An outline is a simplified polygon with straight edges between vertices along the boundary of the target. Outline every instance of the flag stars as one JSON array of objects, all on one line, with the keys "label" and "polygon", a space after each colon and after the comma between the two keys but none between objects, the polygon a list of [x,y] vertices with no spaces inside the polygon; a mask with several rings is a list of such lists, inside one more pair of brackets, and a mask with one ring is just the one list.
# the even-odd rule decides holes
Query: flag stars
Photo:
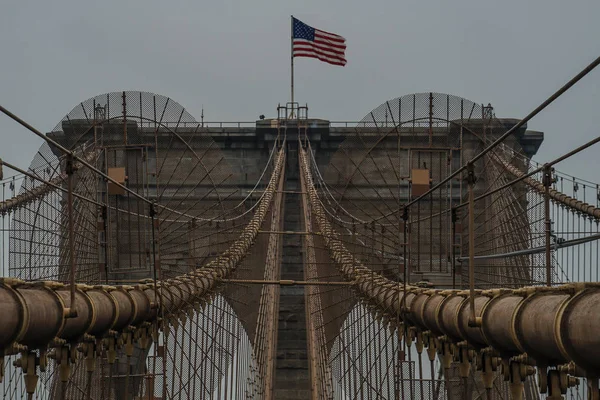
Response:
[{"label": "flag stars", "polygon": [[311,41],[314,41],[315,29],[294,18],[293,21],[293,26],[294,38],[303,39]]}]

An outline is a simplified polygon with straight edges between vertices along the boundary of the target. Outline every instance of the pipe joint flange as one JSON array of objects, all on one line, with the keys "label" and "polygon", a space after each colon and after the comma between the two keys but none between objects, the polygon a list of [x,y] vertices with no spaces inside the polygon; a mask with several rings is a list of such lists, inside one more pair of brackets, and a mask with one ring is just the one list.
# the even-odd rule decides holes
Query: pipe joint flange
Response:
[{"label": "pipe joint flange", "polygon": [[457,294],[460,290],[454,289],[445,289],[435,293],[442,296],[447,297]]},{"label": "pipe joint flange", "polygon": [[67,341],[61,338],[57,337],[54,337],[48,345],[48,347],[52,348],[56,348],[61,347],[67,345]]},{"label": "pipe joint flange", "polygon": [[406,331],[405,337],[406,335],[406,340],[407,346],[411,346],[413,342],[417,337],[417,331],[416,327],[410,325]]},{"label": "pipe joint flange", "polygon": [[97,350],[97,346],[96,342],[87,342],[83,344],[82,349],[80,350],[83,355],[85,360],[86,370],[89,373],[93,373],[96,368]]},{"label": "pipe joint flange", "polygon": [[[37,373],[40,365],[40,358],[34,352],[22,351],[20,357],[13,362],[13,366],[23,369],[26,391],[31,397],[32,397],[38,382],[39,377]],[[45,352],[39,354],[45,359],[46,357]],[[43,360],[42,363],[46,363]]]},{"label": "pipe joint flange", "polygon": [[498,289],[491,289],[482,291],[482,295],[487,296],[485,297],[495,298],[507,293],[509,293],[513,290],[504,288],[500,288]]},{"label": "pipe joint flange", "polygon": [[536,365],[535,360],[530,357],[527,353],[523,353],[512,357],[510,361],[521,363],[527,365]]},{"label": "pipe joint flange", "polygon": [[86,333],[86,334],[83,335],[81,339],[82,342],[94,342],[94,344],[97,340],[98,339],[94,336]]},{"label": "pipe joint flange", "polygon": [[68,285],[58,282],[52,281],[35,281],[33,282],[27,282],[25,286],[34,288],[41,287],[47,288],[51,290],[55,290],[64,288]]},{"label": "pipe joint flange", "polygon": [[536,368],[537,372],[537,380],[540,393],[544,394],[547,393],[548,389],[548,370],[547,366],[542,365],[538,365]]},{"label": "pipe joint flange", "polygon": [[74,346],[69,346],[65,345],[54,348],[48,356],[48,358],[54,359],[58,367],[59,373],[59,377],[61,382],[67,382],[69,378],[71,370],[71,364],[76,361],[76,350],[79,350]]},{"label": "pipe joint flange", "polygon": [[454,358],[455,352],[454,353],[455,347],[451,343],[447,342],[441,342],[438,351],[442,364],[445,370],[450,370],[452,362]]},{"label": "pipe joint flange", "polygon": [[77,290],[79,290],[83,292],[86,292],[95,288],[93,287],[95,286],[87,284],[83,283],[77,283],[75,286]]},{"label": "pipe joint flange", "polygon": [[460,347],[456,347],[455,359],[459,364],[459,376],[462,378],[469,378],[471,370],[473,361],[475,357],[475,352],[469,349],[465,346]]},{"label": "pipe joint flange", "polygon": [[110,336],[103,339],[104,343],[104,347],[106,351],[107,362],[112,365],[116,361],[117,355],[117,340],[115,336]]},{"label": "pipe joint flange", "polygon": [[527,297],[534,293],[535,291],[533,288],[529,287],[523,287],[525,288],[513,289],[510,293],[516,296]]},{"label": "pipe joint flange", "polygon": [[0,278],[0,285],[1,285],[14,288],[24,285],[26,282],[22,280],[16,278],[2,277],[4,278]]},{"label": "pipe joint flange", "polygon": [[122,334],[120,340],[122,340],[122,344],[124,348],[126,356],[129,357],[133,356],[134,349],[133,336],[133,332],[131,331],[127,331]]},{"label": "pipe joint flange", "polygon": [[149,348],[152,341],[151,334],[151,326],[145,326],[135,331],[134,336],[134,342],[138,344],[141,348],[145,349]]},{"label": "pipe joint flange", "polygon": [[485,389],[489,390],[493,388],[493,384],[495,372],[497,370],[497,366],[495,362],[496,357],[495,357],[488,353],[484,352],[479,352],[477,355],[477,370],[482,371],[481,376],[482,382],[485,388]]},{"label": "pipe joint flange", "polygon": [[111,330],[108,331],[106,336],[109,337],[117,338],[119,336],[119,332],[111,329]]},{"label": "pipe joint flange", "polygon": [[424,348],[427,341],[427,336],[426,338],[427,333],[416,329],[413,331],[415,336],[414,335],[416,349],[419,354],[421,354],[422,353]]},{"label": "pipe joint flange", "polygon": [[[456,293],[459,296],[467,298],[470,297],[471,293],[470,290],[461,290]],[[483,290],[479,289],[474,289],[473,293],[475,294],[473,295],[482,295]]]},{"label": "pipe joint flange", "polygon": [[428,356],[430,361],[434,361],[435,359],[436,353],[438,353],[439,349],[439,343],[436,337],[429,331],[426,336],[426,344]]},{"label": "pipe joint flange", "polygon": [[562,395],[565,394],[570,387],[576,386],[579,384],[579,380],[574,377],[569,375],[567,372],[556,369],[548,370],[548,375],[547,379],[548,383],[548,395],[547,399],[552,400],[562,399]]},{"label": "pipe joint flange", "polygon": [[505,376],[505,380],[508,377],[512,399],[518,400],[522,400],[523,396],[524,383],[528,376],[535,374],[535,367],[520,362],[504,360],[503,365],[503,373]]},{"label": "pipe joint flange", "polygon": [[110,285],[96,285],[93,287],[94,289],[103,290],[109,292],[117,290],[117,287]]},{"label": "pipe joint flange", "polygon": [[405,329],[404,323],[399,320],[396,320],[392,323],[395,327],[395,331],[397,332],[399,342],[400,341],[402,341],[404,337]]},{"label": "pipe joint flange", "polygon": [[13,343],[10,345],[0,353],[0,355],[5,356],[15,355],[23,352],[27,350],[27,346],[23,345],[19,343]]}]

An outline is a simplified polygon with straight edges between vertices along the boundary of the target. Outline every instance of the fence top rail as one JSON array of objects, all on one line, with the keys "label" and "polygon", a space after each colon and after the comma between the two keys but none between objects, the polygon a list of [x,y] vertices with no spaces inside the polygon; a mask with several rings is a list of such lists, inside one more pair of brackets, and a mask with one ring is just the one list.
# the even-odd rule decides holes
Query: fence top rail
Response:
[{"label": "fence top rail", "polygon": [[[256,125],[262,121],[278,120],[275,118],[270,119],[251,121],[206,121],[202,122],[197,121],[173,122],[165,122],[161,123],[162,126],[171,127],[188,127],[211,128],[227,128],[236,127],[241,128],[256,127]],[[309,119],[309,121],[318,121],[323,125],[327,125],[331,128],[377,128],[386,127],[393,128],[397,125],[392,120],[385,122],[381,122],[376,124],[372,121],[330,121],[322,119]],[[448,124],[444,121],[435,121],[430,125],[435,126],[445,126]],[[415,121],[416,126],[428,126],[431,124],[426,121]],[[148,126],[153,125],[153,122],[143,122],[141,126]],[[402,122],[403,126],[407,124],[406,122]]]}]

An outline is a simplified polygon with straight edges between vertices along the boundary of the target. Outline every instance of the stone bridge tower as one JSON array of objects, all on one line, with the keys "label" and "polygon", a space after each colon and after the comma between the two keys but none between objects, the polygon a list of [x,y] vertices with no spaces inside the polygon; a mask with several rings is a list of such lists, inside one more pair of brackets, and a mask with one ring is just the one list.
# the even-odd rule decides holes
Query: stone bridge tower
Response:
[{"label": "stone bridge tower", "polygon": [[[213,239],[236,233],[222,233],[228,222],[206,224],[203,234],[196,234],[192,226],[177,220],[177,213],[197,214],[207,221],[242,203],[250,209],[257,198],[247,196],[263,178],[260,173],[269,165],[274,148],[286,137],[287,155],[283,193],[283,229],[280,279],[302,281],[306,275],[303,248],[303,225],[298,163],[298,145],[310,140],[315,165],[323,172],[322,179],[335,190],[336,201],[348,212],[364,217],[382,215],[398,208],[417,197],[458,168],[492,139],[515,124],[516,120],[494,118],[492,109],[452,96],[429,93],[402,97],[386,102],[357,123],[333,124],[324,119],[309,118],[306,110],[291,120],[286,109],[280,118],[258,120],[255,124],[206,124],[197,122],[183,108],[166,98],[138,92],[124,92],[99,96],[74,109],[48,136],[67,147],[90,153],[98,169],[147,198],[165,202],[173,208],[169,221],[159,225],[153,222],[149,205],[106,182],[77,171],[73,179],[86,189],[85,195],[111,205],[103,209],[90,208],[80,212],[88,224],[97,224],[96,235],[82,239],[76,251],[81,264],[77,278],[92,284],[130,282],[147,278],[176,276],[204,264],[225,248]],[[306,399],[311,395],[307,340],[305,287],[282,285],[279,289],[277,345],[273,399]],[[449,221],[440,219],[431,225],[414,224],[402,256],[408,259],[406,273],[411,282],[424,282],[437,287],[460,287],[462,274],[451,258],[461,257],[461,232],[459,226],[455,236],[450,235]],[[411,219],[432,216],[448,203],[459,204],[465,195],[464,183],[457,179],[449,183],[443,194],[430,200],[428,207],[411,210]],[[164,345],[151,362],[145,350],[136,349],[131,357],[122,357],[111,372],[116,380],[127,369],[142,377],[151,363],[161,363],[168,346]],[[531,158],[540,146],[544,134],[523,128],[516,134],[510,150]],[[405,272],[398,259],[390,258],[379,263],[378,271],[390,277],[402,279]],[[481,187],[487,183],[486,162],[475,165]],[[232,310],[239,315],[259,306],[253,303],[241,308],[231,301]],[[485,285],[488,272],[497,267],[481,264],[480,284]],[[132,387],[151,386],[146,379],[133,378]],[[398,224],[389,231],[399,238],[404,227]],[[158,239],[170,251],[152,250]],[[381,253],[398,253],[390,242]],[[58,155],[57,149],[47,149],[44,156]],[[51,273],[64,280],[66,270]],[[125,398],[120,388],[115,391],[114,398]],[[221,384],[217,378],[210,386],[215,390]],[[64,162],[56,167],[65,172]],[[396,212],[393,217],[398,223],[400,213]],[[31,274],[17,269],[17,274]],[[227,300],[234,295],[223,293]]]}]

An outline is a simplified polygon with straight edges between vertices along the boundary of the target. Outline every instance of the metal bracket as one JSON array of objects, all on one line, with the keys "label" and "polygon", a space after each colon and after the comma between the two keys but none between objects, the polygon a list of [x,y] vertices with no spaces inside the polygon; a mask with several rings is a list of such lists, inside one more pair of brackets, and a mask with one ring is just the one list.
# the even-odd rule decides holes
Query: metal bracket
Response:
[{"label": "metal bracket", "polygon": [[69,153],[66,155],[65,166],[65,173],[69,176],[73,175],[76,170],[75,163],[75,158],[73,154]]},{"label": "metal bracket", "polygon": [[474,172],[474,164],[473,162],[469,162],[466,166],[467,172],[466,182],[469,184],[475,184],[477,180],[477,179]]}]

